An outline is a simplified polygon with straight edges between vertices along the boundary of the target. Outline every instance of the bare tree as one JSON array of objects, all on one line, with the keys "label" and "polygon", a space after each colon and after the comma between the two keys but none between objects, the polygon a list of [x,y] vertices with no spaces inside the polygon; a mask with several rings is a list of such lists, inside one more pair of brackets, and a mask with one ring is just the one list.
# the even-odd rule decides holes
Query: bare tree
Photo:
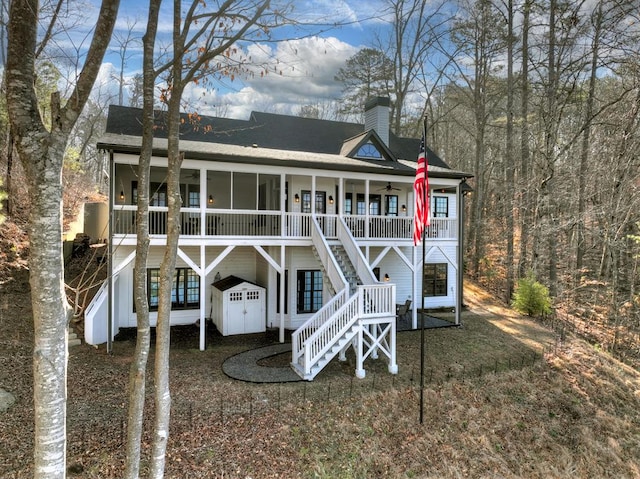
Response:
[{"label": "bare tree", "polygon": [[66,471],[66,380],[67,346],[66,335],[70,312],[64,289],[64,267],[62,259],[62,194],[61,175],[65,148],[69,135],[89,96],[111,36],[117,15],[119,0],[103,0],[89,50],[72,94],[64,106],[58,92],[51,96],[50,118],[51,128],[47,129],[39,111],[34,87],[36,75],[35,68],[40,9],[37,0],[12,0],[10,8],[7,60],[7,105],[17,150],[26,172],[31,206],[29,229],[30,247],[30,278],[34,323],[34,351],[33,356],[35,425],[34,478],[64,478]]},{"label": "bare tree", "polygon": [[149,307],[147,291],[147,262],[149,250],[149,221],[148,214],[150,194],[150,166],[153,147],[154,113],[154,92],[156,77],[154,66],[154,47],[156,38],[161,0],[150,0],[146,32],[143,38],[143,70],[142,83],[143,117],[142,121],[143,135],[138,167],[138,191],[136,221],[136,233],[137,237],[134,279],[134,300],[136,308],[137,332],[135,352],[130,369],[128,398],[127,433],[125,473],[125,479],[138,479],[140,470],[141,442],[144,414],[146,383],[146,372],[151,341],[150,334]]},{"label": "bare tree", "polygon": [[124,105],[124,90],[125,86],[128,82],[124,75],[126,67],[129,61],[135,53],[130,53],[130,47],[135,47],[140,43],[140,39],[135,36],[135,29],[138,21],[127,19],[127,26],[125,30],[121,32],[118,31],[114,33],[113,38],[117,46],[117,50],[114,52],[118,55],[119,61],[118,70],[118,74],[115,78],[118,84],[118,105]]},{"label": "bare tree", "polygon": [[159,478],[163,476],[169,428],[171,397],[169,387],[169,357],[171,294],[180,230],[180,210],[181,204],[179,184],[180,169],[183,158],[179,148],[179,137],[181,102],[185,87],[192,82],[206,82],[209,77],[219,75],[232,79],[241,74],[249,59],[241,55],[235,45],[243,38],[267,38],[272,27],[280,24],[289,8],[270,11],[270,0],[224,1],[217,5],[217,9],[212,9],[197,0],[193,1],[183,16],[181,1],[174,0],[173,23],[172,56],[156,69],[156,74],[165,75],[166,87],[160,98],[167,106],[168,158],[167,181],[168,210],[167,223],[167,242],[160,268],[160,288],[159,292],[154,373],[155,389],[154,393],[155,413],[150,469],[150,477]]},{"label": "bare tree", "polygon": [[443,13],[445,2],[430,3],[423,0],[387,0],[386,4],[393,18],[391,22],[391,34],[379,36],[376,41],[378,50],[382,51],[391,60],[392,66],[391,71],[393,76],[390,86],[390,90],[392,94],[392,129],[397,134],[401,134],[404,118],[405,103],[415,87],[415,80],[422,71],[422,66],[429,63],[428,58],[430,53],[434,52],[434,47],[444,35],[448,35],[447,25],[450,20],[450,15]]},{"label": "bare tree", "polygon": [[459,47],[459,54],[454,63],[458,73],[457,77],[465,87],[459,87],[460,95],[464,96],[473,113],[473,129],[471,133],[474,140],[474,152],[473,171],[475,178],[475,189],[471,211],[469,247],[472,251],[470,263],[470,271],[477,276],[480,269],[480,263],[484,258],[485,245],[488,240],[484,234],[485,226],[485,199],[488,189],[489,167],[486,163],[486,152],[487,144],[486,137],[489,121],[503,95],[493,86],[498,56],[504,52],[504,24],[498,11],[489,0],[478,0],[464,4],[463,12],[452,33],[453,40]]}]

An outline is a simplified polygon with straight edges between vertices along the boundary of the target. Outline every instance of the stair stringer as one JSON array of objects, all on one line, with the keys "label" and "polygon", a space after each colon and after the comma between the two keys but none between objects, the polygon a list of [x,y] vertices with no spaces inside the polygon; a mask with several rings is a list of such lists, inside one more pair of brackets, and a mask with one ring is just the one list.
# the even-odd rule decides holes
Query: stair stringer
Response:
[{"label": "stair stringer", "polygon": [[348,347],[353,347],[356,353],[357,366],[355,375],[362,378],[366,375],[362,364],[367,357],[376,358],[379,350],[389,358],[389,373],[397,374],[395,347],[395,285],[381,284],[376,278],[354,239],[343,221],[338,223],[338,238],[347,256],[351,267],[357,274],[360,284],[354,294],[345,278],[345,274],[334,252],[329,246],[315,217],[312,228],[312,239],[315,251],[328,276],[333,276],[337,284],[343,286],[337,294],[292,335],[292,367],[304,380],[312,380],[338,353],[343,360]]}]

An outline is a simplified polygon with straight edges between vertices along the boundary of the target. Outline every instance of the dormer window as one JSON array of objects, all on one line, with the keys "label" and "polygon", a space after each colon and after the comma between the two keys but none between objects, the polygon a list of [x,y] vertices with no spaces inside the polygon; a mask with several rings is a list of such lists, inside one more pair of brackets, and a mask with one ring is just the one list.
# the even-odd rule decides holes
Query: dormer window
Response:
[{"label": "dormer window", "polygon": [[365,159],[383,159],[381,152],[370,142],[369,142],[362,145],[358,150],[356,154],[357,157]]}]

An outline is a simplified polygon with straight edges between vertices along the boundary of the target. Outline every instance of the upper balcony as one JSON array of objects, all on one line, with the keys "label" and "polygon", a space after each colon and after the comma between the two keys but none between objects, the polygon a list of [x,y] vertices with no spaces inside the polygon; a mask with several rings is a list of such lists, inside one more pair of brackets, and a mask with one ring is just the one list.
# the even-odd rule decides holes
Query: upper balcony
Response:
[{"label": "upper balcony", "polygon": [[[357,242],[372,244],[392,240],[397,245],[411,245],[413,237],[413,178],[369,175],[358,178],[347,172],[313,171],[278,168],[248,172],[246,165],[226,165],[229,169],[238,168],[243,171],[225,171],[220,163],[215,171],[208,162],[190,160],[191,168],[183,168],[180,173],[180,194],[182,201],[180,217],[181,240],[194,244],[201,242],[220,244],[262,238],[264,243],[310,241],[314,217],[318,219],[321,228],[328,239],[336,238],[337,222],[341,217]],[[138,183],[134,165],[130,163],[115,163],[114,168],[112,195],[112,233],[127,241],[135,240]],[[457,220],[458,204],[455,180],[440,180],[431,182],[430,198],[431,224],[425,232],[427,240],[456,240],[458,235]],[[149,230],[151,237],[160,240],[167,234],[168,197],[166,183],[167,167],[152,166],[150,172]]]},{"label": "upper balcony", "polygon": [[[181,208],[181,237],[206,239],[215,238],[219,239],[262,238],[311,240],[313,214],[269,211],[231,210],[201,210],[197,208]],[[413,241],[413,218],[370,215],[343,215],[344,220],[356,240],[382,240]],[[136,206],[120,205],[113,208],[113,234],[118,235],[135,235],[136,223]],[[432,218],[425,234],[426,240],[457,240],[457,220],[453,218]],[[161,237],[166,235],[168,207],[149,207],[149,228],[151,236]],[[322,214],[314,214],[328,240],[336,237],[338,215]]]}]

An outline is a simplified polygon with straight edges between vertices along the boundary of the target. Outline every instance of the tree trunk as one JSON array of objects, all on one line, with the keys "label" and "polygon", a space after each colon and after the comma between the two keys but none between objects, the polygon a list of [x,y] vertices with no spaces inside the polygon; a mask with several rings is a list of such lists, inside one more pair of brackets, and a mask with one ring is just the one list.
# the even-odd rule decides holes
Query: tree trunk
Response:
[{"label": "tree trunk", "polygon": [[516,200],[514,196],[515,167],[513,158],[514,140],[513,110],[514,98],[513,57],[514,42],[513,25],[513,0],[508,0],[507,5],[508,12],[507,53],[507,71],[506,140],[505,162],[506,174],[506,232],[507,236],[506,241],[506,296],[505,300],[509,303],[513,293],[514,283],[514,208]]},{"label": "tree trunk", "polygon": [[591,144],[591,125],[593,112],[599,53],[600,38],[603,18],[602,13],[602,5],[601,1],[598,5],[593,24],[594,30],[594,37],[592,41],[592,53],[588,95],[585,108],[585,127],[583,133],[583,139],[581,147],[580,163],[578,179],[579,183],[578,188],[578,215],[577,219],[575,260],[576,268],[575,274],[578,280],[583,264],[583,258],[585,251],[585,233],[586,199],[586,187],[588,170],[589,152]]},{"label": "tree trunk", "polygon": [[520,235],[518,269],[518,276],[523,278],[526,274],[528,253],[529,233],[529,227],[531,220],[531,206],[529,190],[530,181],[529,176],[530,151],[529,144],[529,80],[528,61],[529,51],[528,47],[529,43],[529,22],[531,6],[531,0],[525,0],[523,7],[522,34],[522,70],[521,79],[522,83],[521,90],[521,148],[520,179],[519,183],[521,201],[519,210],[520,216]]},{"label": "tree trunk", "polygon": [[141,453],[141,440],[143,427],[146,384],[146,373],[150,344],[149,308],[147,290],[147,261],[149,249],[149,226],[148,213],[150,194],[150,167],[153,145],[154,111],[154,94],[155,74],[153,66],[154,47],[157,29],[159,9],[161,0],[151,0],[149,10],[146,34],[143,39],[143,137],[138,169],[138,193],[136,218],[137,222],[137,238],[135,268],[134,297],[136,307],[137,327],[136,349],[130,369],[129,390],[129,405],[127,427],[127,438],[125,472],[125,479],[135,479],[139,477]]},{"label": "tree trunk", "polygon": [[[30,248],[29,268],[34,324],[34,341],[33,360],[35,425],[34,478],[64,478],[66,471],[66,390],[67,368],[67,328],[71,315],[71,309],[67,303],[64,287],[64,267],[62,249],[62,189],[60,181],[51,181],[52,176],[61,177],[65,143],[58,138],[56,145],[41,153],[41,157],[36,165],[25,164],[25,170],[29,165],[29,195],[31,206],[29,230]],[[36,153],[26,155],[26,150],[35,145],[26,146],[24,141],[17,146],[21,152],[20,156],[24,163],[32,161]]]},{"label": "tree trunk", "polygon": [[180,2],[175,0],[173,18],[174,57],[172,65],[170,92],[167,116],[168,128],[168,147],[167,192],[168,200],[167,241],[163,258],[160,268],[159,304],[157,317],[154,379],[155,383],[155,422],[154,426],[150,475],[151,479],[161,479],[164,473],[166,449],[169,435],[171,400],[169,384],[170,322],[171,316],[171,297],[180,231],[180,218],[181,198],[179,185],[182,156],[179,151],[180,103],[183,90],[182,75],[183,59],[180,29],[181,13]]},{"label": "tree trunk", "polygon": [[34,457],[34,478],[63,479],[66,473],[66,422],[67,328],[71,310],[67,302],[64,286],[64,267],[62,249],[62,170],[64,154],[69,135],[87,100],[97,75],[115,23],[119,4],[118,0],[104,0],[85,62],[69,100],[62,109],[59,94],[53,93],[51,100],[51,131],[46,128],[40,116],[34,85],[37,36],[39,25],[39,6],[37,0],[13,0],[10,7],[8,47],[6,68],[7,108],[17,151],[25,170],[31,207],[29,228],[30,250],[30,279],[34,325],[34,346],[33,357],[35,434]]},{"label": "tree trunk", "polygon": [[181,203],[179,187],[180,168],[182,161],[182,157],[178,150],[179,146],[178,134],[180,109],[179,96],[171,98],[168,113],[168,159],[167,182],[168,207],[167,230],[167,242],[160,270],[159,306],[157,315],[154,382],[155,382],[155,409],[156,413],[153,439],[150,477],[154,479],[162,479],[164,472],[166,448],[168,443],[171,402],[169,383],[170,326],[171,308],[171,294],[177,254],[177,249],[180,230],[180,213]]},{"label": "tree trunk", "polygon": [[550,0],[549,23],[548,66],[547,107],[545,123],[545,146],[544,155],[545,165],[544,176],[540,190],[542,195],[540,234],[546,238],[549,291],[552,297],[557,296],[557,223],[555,207],[554,186],[556,145],[558,121],[557,113],[558,75],[556,68],[556,14],[557,4],[556,0]]}]

